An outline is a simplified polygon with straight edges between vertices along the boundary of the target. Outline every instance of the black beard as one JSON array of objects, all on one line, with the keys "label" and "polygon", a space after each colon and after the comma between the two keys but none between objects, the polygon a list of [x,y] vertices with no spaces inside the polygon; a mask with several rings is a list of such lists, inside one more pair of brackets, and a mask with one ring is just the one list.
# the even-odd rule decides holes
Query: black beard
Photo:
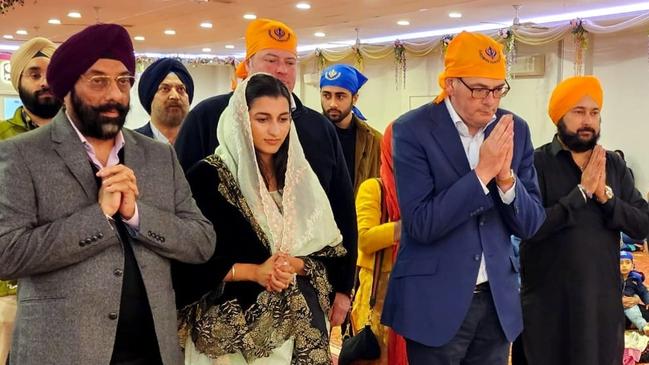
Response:
[{"label": "black beard", "polygon": [[[600,133],[596,133],[594,129],[589,127],[580,128],[574,134],[568,131],[563,120],[560,120],[557,125],[557,129],[559,137],[563,144],[571,151],[579,153],[588,151],[594,149],[600,137]],[[579,137],[579,133],[584,131],[589,131],[592,133],[592,137],[588,140],[584,140]]]},{"label": "black beard", "polygon": [[[71,102],[78,120],[75,124],[83,136],[104,140],[113,139],[121,130],[125,122],[126,116],[131,106],[117,103],[110,103],[101,105],[97,107],[89,106],[79,99],[73,89],[71,92]],[[119,117],[105,117],[99,113],[114,109],[119,113]]]},{"label": "black beard", "polygon": [[342,122],[352,111],[352,107],[350,105],[350,108],[346,110],[335,109],[339,112],[339,116],[336,118],[331,117],[329,114],[329,110],[325,111],[324,110],[324,115],[332,122],[336,124],[338,124]]},{"label": "black beard", "polygon": [[32,94],[20,86],[18,89],[19,95],[25,109],[37,116],[44,119],[52,119],[58,112],[62,105],[62,101],[55,97],[54,96],[46,98],[42,100],[39,97],[46,92],[51,92],[50,88],[45,88],[38,90]]}]

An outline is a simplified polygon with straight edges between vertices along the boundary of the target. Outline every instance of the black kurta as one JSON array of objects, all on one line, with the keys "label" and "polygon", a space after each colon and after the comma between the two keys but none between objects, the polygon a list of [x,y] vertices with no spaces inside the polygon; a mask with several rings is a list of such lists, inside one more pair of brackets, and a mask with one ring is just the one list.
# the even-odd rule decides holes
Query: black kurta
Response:
[{"label": "black kurta", "polygon": [[607,183],[614,191],[614,198],[602,205],[593,199],[586,201],[577,186],[581,180],[581,171],[573,160],[569,151],[564,150],[555,135],[554,141],[535,150],[535,165],[547,218],[544,224],[533,238],[521,243],[522,304],[523,308],[525,350],[530,365],[582,365],[618,365],[622,362],[624,320],[619,265],[619,239],[621,230],[633,237],[646,237],[649,229],[649,207],[635,187],[632,178],[623,161],[613,152],[606,152],[606,165]]}]

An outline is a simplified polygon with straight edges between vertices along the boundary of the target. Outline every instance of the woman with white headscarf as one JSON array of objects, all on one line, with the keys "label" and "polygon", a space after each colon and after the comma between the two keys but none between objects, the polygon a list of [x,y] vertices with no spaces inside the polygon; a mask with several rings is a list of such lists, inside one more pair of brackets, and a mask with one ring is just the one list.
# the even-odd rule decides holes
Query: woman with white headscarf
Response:
[{"label": "woman with white headscarf", "polygon": [[325,316],[329,311],[331,288],[326,274],[331,265],[331,259],[345,254],[340,233],[336,224],[326,195],[315,174],[306,160],[290,116],[290,93],[280,81],[267,74],[254,74],[238,86],[218,124],[217,134],[220,144],[214,154],[197,163],[187,174],[195,198],[204,215],[212,221],[217,235],[217,247],[211,260],[201,265],[175,264],[173,272],[181,323],[181,342],[185,347],[185,364],[330,364],[328,324]]}]

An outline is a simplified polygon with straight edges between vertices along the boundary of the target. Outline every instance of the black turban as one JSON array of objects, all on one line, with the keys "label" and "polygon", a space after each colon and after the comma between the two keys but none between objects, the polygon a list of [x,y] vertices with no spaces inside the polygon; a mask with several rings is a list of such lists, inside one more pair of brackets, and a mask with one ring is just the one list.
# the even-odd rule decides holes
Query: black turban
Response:
[{"label": "black turban", "polygon": [[171,58],[163,58],[154,62],[144,71],[139,80],[138,93],[141,104],[148,113],[151,114],[151,104],[161,82],[166,78],[169,73],[173,73],[177,75],[186,88],[190,104],[193,101],[194,89],[193,79],[184,65],[178,60]]}]

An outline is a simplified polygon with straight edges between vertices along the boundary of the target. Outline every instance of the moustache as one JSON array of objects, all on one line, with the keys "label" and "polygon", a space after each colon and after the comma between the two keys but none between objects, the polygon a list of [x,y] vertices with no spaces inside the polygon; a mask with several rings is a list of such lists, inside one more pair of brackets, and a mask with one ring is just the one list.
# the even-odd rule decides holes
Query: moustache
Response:
[{"label": "moustache", "polygon": [[582,132],[591,132],[592,134],[596,134],[596,132],[593,128],[589,127],[582,127],[584,128],[580,128],[577,130],[577,134],[581,133]]},{"label": "moustache", "polygon": [[121,114],[124,114],[128,112],[128,107],[118,103],[108,103],[96,107],[92,107],[93,110],[98,113],[111,111],[114,110]]},{"label": "moustache", "polygon": [[53,94],[50,88],[48,87],[46,87],[36,91],[34,94],[37,98],[43,95],[44,94],[49,93],[51,97]]}]

